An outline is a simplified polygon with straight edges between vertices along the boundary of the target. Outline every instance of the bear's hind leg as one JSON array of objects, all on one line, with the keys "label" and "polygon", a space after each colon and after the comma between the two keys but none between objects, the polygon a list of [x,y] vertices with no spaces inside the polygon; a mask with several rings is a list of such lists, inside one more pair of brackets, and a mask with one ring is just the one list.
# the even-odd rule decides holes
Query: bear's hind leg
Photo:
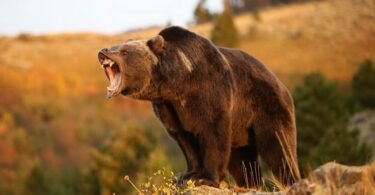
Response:
[{"label": "bear's hind leg", "polygon": [[[288,136],[287,138],[281,130],[270,132],[258,130],[256,134],[256,142],[259,154],[271,169],[274,175],[284,186],[288,186],[292,184],[300,178],[297,163],[296,147],[296,143],[295,134],[288,132]],[[260,136],[259,132],[264,132]]]},{"label": "bear's hind leg", "polygon": [[239,187],[258,188],[262,186],[262,175],[258,160],[257,159],[257,152],[255,147],[242,147],[238,148],[232,148],[231,153],[228,169],[230,173],[236,182]]}]

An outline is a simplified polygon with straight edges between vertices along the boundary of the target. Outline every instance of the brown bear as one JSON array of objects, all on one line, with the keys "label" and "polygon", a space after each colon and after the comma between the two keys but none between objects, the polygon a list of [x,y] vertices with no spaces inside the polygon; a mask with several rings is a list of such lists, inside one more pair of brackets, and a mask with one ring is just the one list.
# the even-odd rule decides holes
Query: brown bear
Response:
[{"label": "brown bear", "polygon": [[260,62],[248,54],[240,50],[220,47],[215,46],[207,39],[180,27],[170,27],[163,30],[156,36],[148,40],[129,40],[119,45],[103,49],[98,54],[99,61],[104,69],[110,84],[107,88],[109,98],[121,94],[132,98],[151,101],[155,115],[159,118],[168,132],[178,143],[186,159],[188,169],[181,178],[183,182],[191,178],[198,185],[204,185],[217,186],[226,176],[228,170],[239,186],[256,187],[261,186],[261,173],[258,161],[258,155],[264,160],[278,180],[284,184],[289,185],[299,178],[296,151],[296,132],[293,101],[287,88]]}]

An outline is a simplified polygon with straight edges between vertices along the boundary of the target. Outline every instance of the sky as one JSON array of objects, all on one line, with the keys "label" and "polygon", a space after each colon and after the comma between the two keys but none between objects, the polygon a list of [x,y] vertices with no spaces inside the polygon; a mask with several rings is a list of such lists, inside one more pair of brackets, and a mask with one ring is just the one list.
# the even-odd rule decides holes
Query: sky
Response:
[{"label": "sky", "polygon": [[[20,33],[45,34],[63,33],[70,32],[95,32],[111,34],[120,33],[128,30],[156,25],[164,25],[170,22],[174,25],[187,26],[185,25],[193,20],[193,12],[198,0],[0,0],[0,35],[16,35]],[[207,0],[207,7],[212,11],[220,11],[222,0]]]}]

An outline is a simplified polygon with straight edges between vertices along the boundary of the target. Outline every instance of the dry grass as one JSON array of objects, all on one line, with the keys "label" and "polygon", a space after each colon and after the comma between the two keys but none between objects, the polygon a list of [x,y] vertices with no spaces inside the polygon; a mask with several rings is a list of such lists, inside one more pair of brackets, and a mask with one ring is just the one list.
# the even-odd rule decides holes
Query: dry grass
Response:
[{"label": "dry grass", "polygon": [[138,195],[143,195],[150,194],[154,195],[159,194],[172,195],[170,194],[176,195],[189,194],[195,191],[195,187],[194,183],[190,180],[186,182],[187,183],[183,186],[178,184],[177,181],[177,176],[173,173],[175,172],[169,172],[164,169],[162,169],[157,171],[151,176],[149,176],[147,182],[141,184],[139,188],[132,181],[129,176],[124,176],[124,180],[130,184]]},{"label": "dry grass", "polygon": [[241,188],[222,182],[220,188],[216,188],[205,186],[196,187],[193,182],[189,181],[187,186],[184,188],[176,184],[176,178],[173,174],[171,175],[166,174],[162,171],[155,172],[154,176],[161,176],[161,180],[154,182],[150,179],[147,183],[142,184],[140,188],[136,187],[132,182],[128,176],[124,179],[131,184],[139,194],[187,194],[202,195],[207,194],[224,195],[241,194],[239,195],[256,194],[286,194],[295,195],[304,194],[325,195],[348,194],[371,195],[375,190],[375,162],[370,165],[359,167],[353,167],[336,164],[335,162],[330,162],[310,173],[308,178],[300,180],[297,183],[290,187],[283,186],[275,180],[271,181],[277,186],[277,190],[265,191],[263,190],[267,187],[263,183],[263,189],[247,189]]}]

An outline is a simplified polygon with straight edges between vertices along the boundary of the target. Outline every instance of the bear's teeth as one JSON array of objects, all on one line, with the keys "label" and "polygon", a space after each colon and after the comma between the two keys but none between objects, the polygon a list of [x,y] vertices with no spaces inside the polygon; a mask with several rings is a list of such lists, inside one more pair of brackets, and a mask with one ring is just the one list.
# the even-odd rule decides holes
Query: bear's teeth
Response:
[{"label": "bear's teeth", "polygon": [[105,69],[105,66],[108,65],[111,67],[115,64],[115,62],[109,59],[105,59],[102,64],[102,68]]},{"label": "bear's teeth", "polygon": [[111,59],[106,58],[103,62],[102,64],[104,65],[108,65],[113,62]]},{"label": "bear's teeth", "polygon": [[112,91],[115,90],[115,88],[107,87],[107,91],[108,90]]},{"label": "bear's teeth", "polygon": [[111,68],[114,64],[114,62],[112,60],[109,65],[110,65]]}]

